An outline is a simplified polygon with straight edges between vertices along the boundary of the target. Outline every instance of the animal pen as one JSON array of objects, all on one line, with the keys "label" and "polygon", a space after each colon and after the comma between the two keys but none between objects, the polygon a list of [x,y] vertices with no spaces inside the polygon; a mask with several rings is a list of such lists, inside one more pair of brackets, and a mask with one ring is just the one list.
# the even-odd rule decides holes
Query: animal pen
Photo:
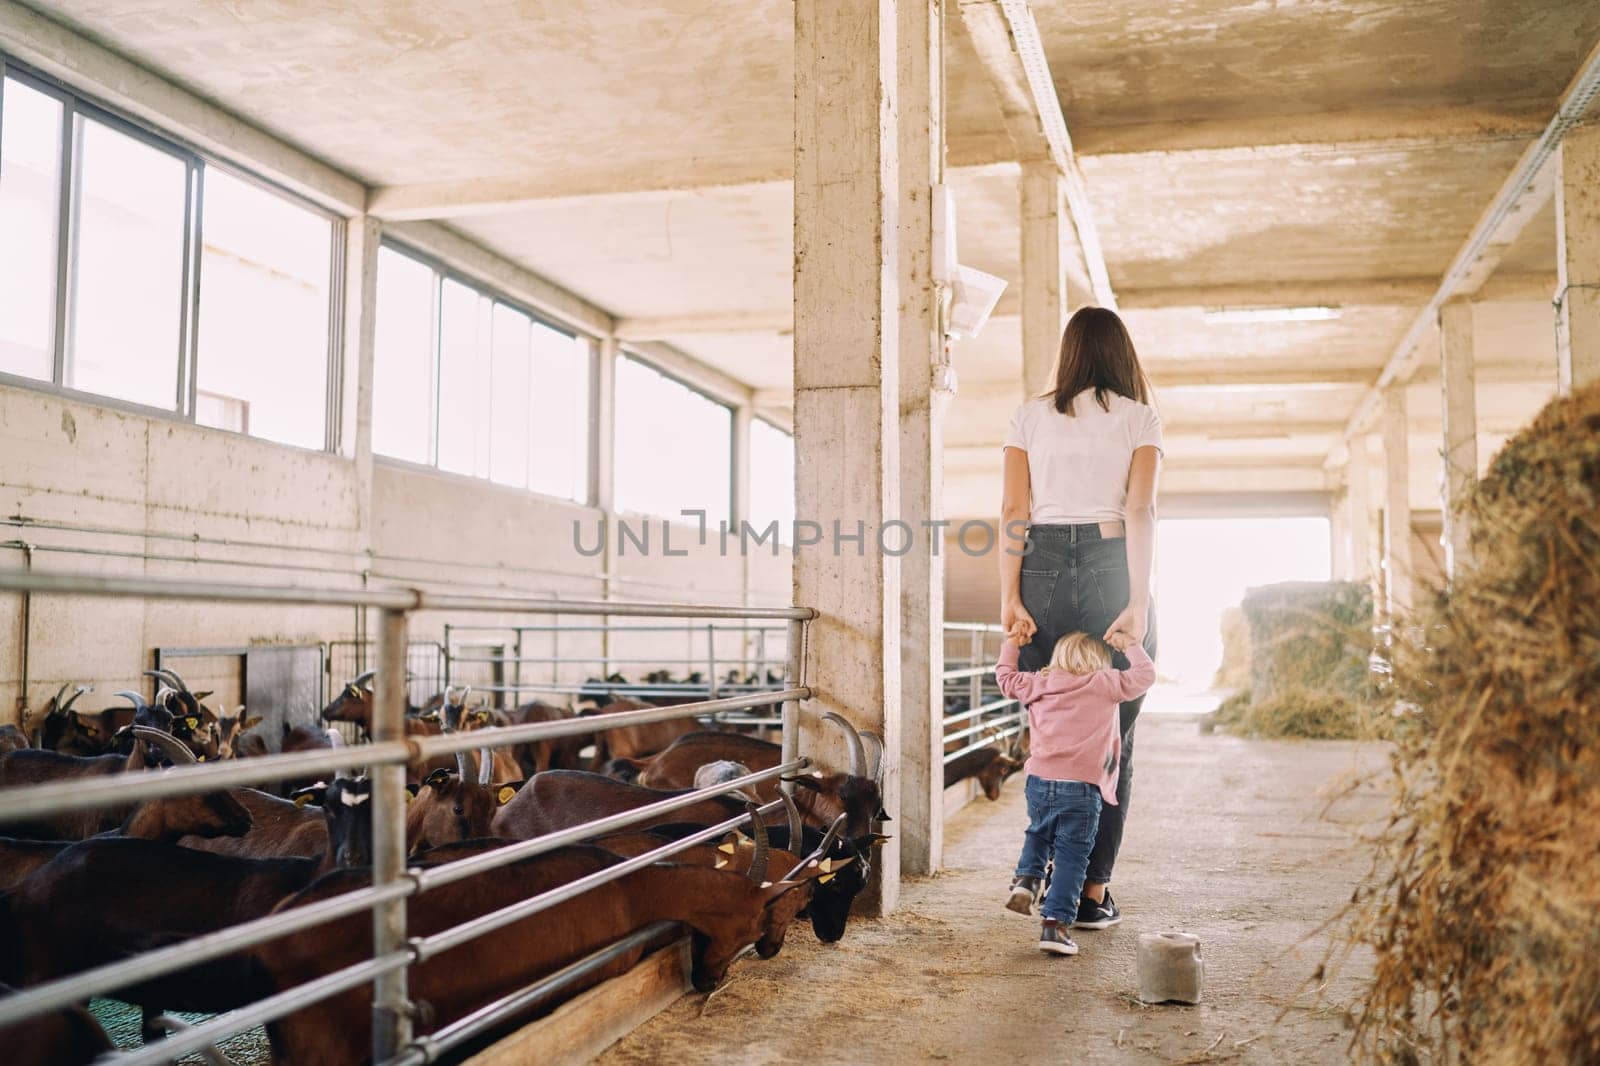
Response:
[{"label": "animal pen", "polygon": [[[804,686],[585,719],[407,740],[403,731],[408,616],[419,610],[658,618],[781,620],[787,624],[790,648],[798,650],[813,612],[803,607],[759,608],[565,601],[437,594],[400,590],[348,590],[10,572],[0,575],[0,589],[55,596],[131,597],[257,605],[363,606],[377,611],[375,706],[371,743],[314,754],[273,755],[244,761],[118,775],[116,780],[8,789],[0,799],[0,826],[41,813],[65,812],[317,774],[357,765],[371,768],[372,887],[58,979],[0,1000],[0,1027],[364,910],[372,914],[374,937],[370,959],[174,1034],[164,1041],[114,1056],[124,1065],[167,1062],[361,984],[373,985],[373,1062],[424,1064],[584,980],[585,976],[669,931],[659,926],[645,928],[553,976],[517,991],[431,1033],[415,1032],[407,998],[407,968],[716,837],[750,820],[748,815],[734,818],[459,927],[418,938],[406,934],[406,899],[613,830],[637,824],[703,800],[794,774],[810,764],[797,750],[799,702],[810,694]],[[406,869],[405,764],[411,759],[732,711],[775,702],[783,704],[781,765],[589,823],[425,870]],[[777,801],[758,809],[762,816],[783,809]]]}]

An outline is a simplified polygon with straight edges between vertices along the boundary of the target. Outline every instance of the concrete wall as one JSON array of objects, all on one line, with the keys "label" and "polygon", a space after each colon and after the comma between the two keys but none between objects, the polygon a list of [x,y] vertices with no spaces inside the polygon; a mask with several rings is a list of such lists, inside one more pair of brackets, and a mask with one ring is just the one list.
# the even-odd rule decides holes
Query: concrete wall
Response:
[{"label": "concrete wall", "polygon": [[[22,388],[0,386],[0,504],[10,524],[0,528],[0,566],[23,566],[27,541],[37,569],[344,587],[393,585],[542,596],[771,604],[789,600],[789,550],[742,557],[696,546],[685,528],[686,557],[582,556],[574,547],[573,522],[581,522],[583,543],[592,546],[602,512],[469,478],[379,461],[374,468],[367,507],[354,459],[293,448]],[[355,635],[356,613],[349,609],[263,608],[42,596],[32,597],[27,692],[22,693],[22,597],[0,594],[0,721],[18,721],[23,705],[39,710],[61,683],[94,682],[87,706],[109,705],[118,687],[149,691],[139,676],[157,646],[214,646],[349,640]],[[193,686],[216,688],[222,700],[240,699],[235,660],[209,658],[178,666]],[[413,617],[413,638],[439,639],[447,622],[490,626],[553,622],[548,618],[444,617],[426,613]],[[525,641],[524,654],[601,655],[599,635],[537,636]],[[634,655],[660,655],[663,667],[681,667],[684,639],[633,640]],[[740,638],[720,635],[717,656],[726,663],[741,653]],[[659,549],[660,520],[651,520],[653,548]],[[599,672],[573,664],[566,676]],[[510,642],[506,631],[481,638]]]}]

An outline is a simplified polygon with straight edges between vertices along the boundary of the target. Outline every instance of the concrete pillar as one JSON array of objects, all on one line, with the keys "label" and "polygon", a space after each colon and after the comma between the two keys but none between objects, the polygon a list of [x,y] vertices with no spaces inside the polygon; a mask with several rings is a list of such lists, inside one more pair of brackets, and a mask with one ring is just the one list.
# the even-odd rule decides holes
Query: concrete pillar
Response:
[{"label": "concrete pillar", "polygon": [[[943,0],[900,0],[898,15],[898,93],[902,117],[897,133],[900,167],[899,224],[900,517],[918,532],[915,548],[901,558],[901,809],[899,829],[902,874],[930,875],[941,866],[943,823],[942,698],[944,557],[934,552],[941,539],[927,523],[943,520],[943,416],[949,394],[934,385],[934,368],[946,358],[939,292],[932,277],[931,187],[943,181],[944,143],[942,118]],[[908,121],[903,117],[916,108],[915,101],[927,109],[928,121]]]},{"label": "concrete pillar", "polygon": [[1442,506],[1444,529],[1443,542],[1446,574],[1453,578],[1459,567],[1470,565],[1470,548],[1466,524],[1459,513],[1476,480],[1478,467],[1473,310],[1471,303],[1457,300],[1448,303],[1440,310],[1439,323],[1441,381],[1443,396],[1444,476]]},{"label": "concrete pillar", "polygon": [[1350,515],[1350,500],[1348,492],[1339,492],[1333,502],[1330,511],[1330,577],[1336,581],[1349,580],[1351,574]]},{"label": "concrete pillar", "polygon": [[1403,384],[1386,389],[1383,422],[1383,444],[1386,474],[1386,497],[1384,531],[1384,564],[1386,575],[1386,604],[1391,618],[1404,613],[1413,605],[1412,582],[1414,572],[1412,563],[1409,482],[1409,449],[1406,393]]},{"label": "concrete pillar", "polygon": [[1350,441],[1346,475],[1346,498],[1349,521],[1348,527],[1350,562],[1349,580],[1372,582],[1375,572],[1374,564],[1373,504],[1369,439],[1365,434]]},{"label": "concrete pillar", "polygon": [[378,219],[364,216],[351,220],[346,229],[344,305],[344,355],[335,415],[339,429],[339,454],[354,459],[358,494],[358,526],[365,546],[370,548],[373,463],[372,428],[375,364],[375,341],[378,261],[382,230]]},{"label": "concrete pillar", "polygon": [[751,472],[750,465],[750,434],[753,409],[749,403],[741,403],[733,409],[731,457],[732,465],[731,479],[732,495],[729,523],[731,528],[737,528],[740,521],[749,518]]},{"label": "concrete pillar", "polygon": [[1033,397],[1047,389],[1053,382],[1063,328],[1070,312],[1066,273],[1070,221],[1061,174],[1052,159],[1023,161],[1020,179],[1020,245],[1023,376],[1024,397]]},{"label": "concrete pillar", "polygon": [[[898,169],[895,0],[795,0],[794,328],[794,409],[797,521],[819,523],[821,543],[795,545],[794,600],[821,612],[812,625],[801,672],[816,695],[802,707],[800,750],[825,769],[847,766],[844,745],[819,716],[833,710],[861,728],[879,730],[885,743],[884,805],[891,818],[899,818],[900,686],[900,558],[879,550],[880,534],[898,548],[897,532],[882,527],[899,513]],[[862,903],[872,913],[891,912],[899,895],[899,833],[892,828]],[[912,99],[900,120],[928,124],[928,100]]]},{"label": "concrete pillar", "polygon": [[1589,126],[1570,131],[1559,148],[1559,168],[1555,194],[1558,246],[1558,303],[1557,316],[1558,390],[1563,395],[1600,380],[1600,128]]},{"label": "concrete pillar", "polygon": [[620,353],[616,337],[605,336],[596,345],[591,385],[590,447],[592,452],[590,496],[592,505],[604,512],[612,511],[614,504],[614,445],[616,369]]}]

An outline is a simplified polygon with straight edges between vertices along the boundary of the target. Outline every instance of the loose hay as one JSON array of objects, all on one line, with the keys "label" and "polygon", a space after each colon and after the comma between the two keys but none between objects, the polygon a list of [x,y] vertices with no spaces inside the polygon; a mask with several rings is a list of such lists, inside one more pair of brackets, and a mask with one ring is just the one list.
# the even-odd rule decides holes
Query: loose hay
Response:
[{"label": "loose hay", "polygon": [[1396,799],[1391,821],[1381,836],[1373,881],[1356,895],[1348,913],[1350,946],[1365,945],[1376,955],[1373,987],[1359,1020],[1355,1047],[1367,1059],[1405,1063],[1591,1064],[1600,1061],[1600,390],[1598,386],[1550,405],[1498,455],[1466,508],[1477,566],[1459,575],[1452,590],[1419,614],[1417,635],[1397,653],[1394,683],[1406,710],[1393,759]]}]

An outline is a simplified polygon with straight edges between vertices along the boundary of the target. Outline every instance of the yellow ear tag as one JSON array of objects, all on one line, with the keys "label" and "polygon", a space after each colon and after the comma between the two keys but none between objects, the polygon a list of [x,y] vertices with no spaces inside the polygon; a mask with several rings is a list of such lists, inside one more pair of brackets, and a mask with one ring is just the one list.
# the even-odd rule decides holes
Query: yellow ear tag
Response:
[{"label": "yellow ear tag", "polygon": [[824,873],[831,873],[832,869],[832,862],[831,858],[824,858],[820,864],[820,870]]},{"label": "yellow ear tag", "polygon": [[722,869],[728,866],[728,860],[718,858],[715,863],[715,869]]},{"label": "yellow ear tag", "polygon": [[830,873],[822,876],[817,879],[819,884],[825,884],[832,880],[837,875]]},{"label": "yellow ear tag", "polygon": [[730,843],[726,843],[719,845],[717,850],[732,855],[736,849],[734,844]]},{"label": "yellow ear tag", "polygon": [[197,755],[197,762],[202,763],[206,761],[206,755]]},{"label": "yellow ear tag", "polygon": [[515,794],[515,789],[508,785],[502,787],[497,794],[498,803],[502,805],[507,804]]},{"label": "yellow ear tag", "polygon": [[294,802],[296,806],[302,808],[310,803],[312,798],[311,794],[304,794],[295,798]]}]

